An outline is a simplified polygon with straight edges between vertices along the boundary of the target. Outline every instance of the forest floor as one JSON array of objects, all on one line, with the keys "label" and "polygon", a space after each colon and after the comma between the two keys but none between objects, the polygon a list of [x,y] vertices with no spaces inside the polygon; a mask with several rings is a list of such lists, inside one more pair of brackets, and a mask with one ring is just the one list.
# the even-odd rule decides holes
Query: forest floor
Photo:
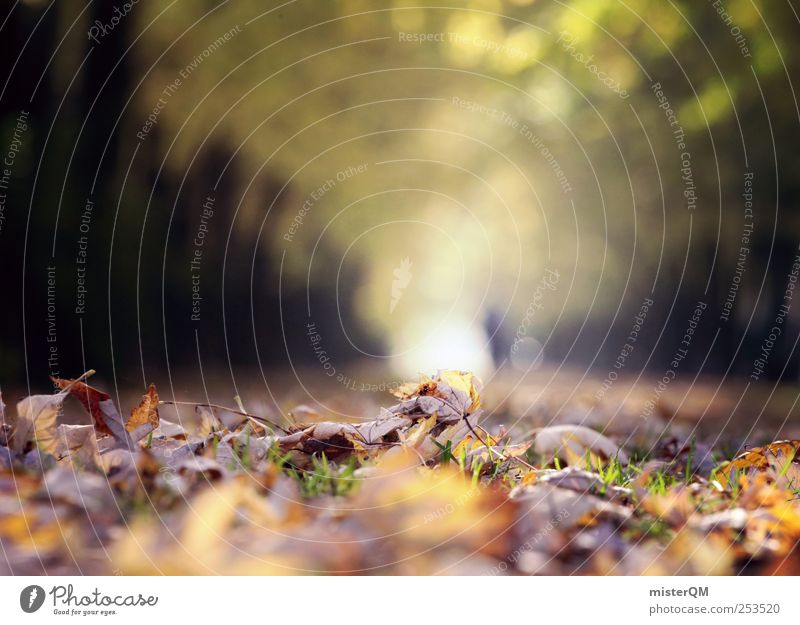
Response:
[{"label": "forest floor", "polygon": [[778,393],[750,406],[731,388],[707,383],[673,387],[661,394],[653,380],[607,388],[568,377],[527,379],[524,385],[495,380],[485,390],[470,372],[446,371],[395,387],[383,407],[373,407],[368,399],[297,405],[286,411],[233,401],[226,408],[202,399],[164,399],[153,385],[125,417],[110,395],[79,380],[54,380],[58,393],[31,396],[0,412],[0,573],[7,574],[615,574],[799,574],[800,564],[796,548],[800,533],[800,467],[796,459],[799,441],[775,439],[796,436]]}]

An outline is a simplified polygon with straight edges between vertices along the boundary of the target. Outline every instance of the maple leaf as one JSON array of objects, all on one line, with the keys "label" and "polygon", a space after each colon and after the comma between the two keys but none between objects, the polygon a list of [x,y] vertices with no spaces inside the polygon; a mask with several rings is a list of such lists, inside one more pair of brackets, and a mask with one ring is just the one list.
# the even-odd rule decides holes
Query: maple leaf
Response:
[{"label": "maple leaf", "polygon": [[67,390],[73,396],[78,399],[92,418],[97,432],[111,436],[122,445],[129,448],[133,448],[133,442],[116,407],[108,394],[92,387],[80,381],[56,378],[51,378],[54,384],[63,390]]},{"label": "maple leaf", "polygon": [[159,419],[158,406],[159,400],[155,385],[151,384],[148,389],[147,393],[143,395],[140,402],[132,411],[126,424],[126,428],[134,441],[139,441],[159,426]]}]

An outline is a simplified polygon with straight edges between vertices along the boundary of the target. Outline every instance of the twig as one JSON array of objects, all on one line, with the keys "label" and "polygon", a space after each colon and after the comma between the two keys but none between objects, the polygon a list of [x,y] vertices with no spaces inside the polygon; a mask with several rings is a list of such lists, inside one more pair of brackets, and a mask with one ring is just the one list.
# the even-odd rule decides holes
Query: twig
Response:
[{"label": "twig", "polygon": [[508,456],[501,451],[489,446],[489,445],[477,432],[470,423],[466,414],[462,416],[462,417],[470,430],[477,439],[486,447],[490,454],[493,452],[497,454],[505,461],[514,460],[530,470],[536,470],[536,468],[517,456]]},{"label": "twig", "polygon": [[469,421],[466,411],[461,410],[444,398],[433,396],[431,395],[430,397],[439,401],[451,408],[455,412],[461,414],[461,418],[465,421],[469,429],[479,442],[485,446],[490,453],[494,452],[499,455],[502,460],[507,461],[515,461],[527,468],[534,471],[537,469],[517,456],[508,456],[499,450],[494,450],[478,433]]},{"label": "twig", "polygon": [[96,370],[90,369],[78,377],[69,382],[66,386],[60,389],[59,392],[65,392],[70,390],[72,386],[90,377],[96,373]]},{"label": "twig", "polygon": [[260,421],[278,429],[287,434],[291,434],[292,432],[266,418],[239,410],[217,404],[209,403],[200,403],[184,401],[178,401],[160,400],[158,404],[165,405],[179,405],[199,407],[204,407],[226,411],[235,414],[237,414]]}]

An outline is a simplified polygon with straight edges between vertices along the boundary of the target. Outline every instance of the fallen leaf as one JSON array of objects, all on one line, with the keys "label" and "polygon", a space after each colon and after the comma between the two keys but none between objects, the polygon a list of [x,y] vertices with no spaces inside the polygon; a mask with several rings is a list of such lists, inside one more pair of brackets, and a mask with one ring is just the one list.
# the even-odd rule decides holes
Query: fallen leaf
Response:
[{"label": "fallen leaf", "polygon": [[58,461],[59,465],[70,466],[77,470],[90,471],[97,471],[102,470],[102,463],[101,454],[93,425],[82,425],[62,424],[57,427],[55,436],[56,444],[53,454]]},{"label": "fallen leaf", "polygon": [[[236,479],[217,487],[205,489],[192,499],[190,508],[177,518],[177,528],[167,531],[162,522],[155,522],[152,517],[138,519],[114,546],[112,557],[117,567],[126,575],[145,574],[226,574],[247,575],[292,574],[306,564],[289,549],[280,550],[281,546],[291,546],[282,515],[270,499],[259,495],[252,486],[252,480]],[[266,531],[270,527],[281,531]]]},{"label": "fallen leaf", "polygon": [[591,464],[596,466],[596,461],[617,458],[624,464],[628,464],[628,458],[624,451],[608,438],[598,432],[586,427],[578,425],[559,425],[542,428],[536,435],[533,446],[535,452],[547,456],[555,456],[564,461],[571,464],[585,464],[587,452],[590,456]]},{"label": "fallen leaf", "polygon": [[150,384],[147,393],[143,396],[138,406],[134,408],[126,424],[126,428],[134,441],[139,441],[159,426],[159,419],[158,406],[159,398],[154,384]]},{"label": "fallen leaf", "polygon": [[421,443],[430,432],[436,424],[437,419],[435,414],[421,420],[415,425],[403,436],[402,440],[405,445],[415,447],[421,444]]},{"label": "fallen leaf", "polygon": [[54,454],[57,444],[55,436],[58,415],[67,393],[63,391],[52,395],[32,395],[17,403],[17,417],[11,439],[11,448],[19,454],[23,451],[29,440],[34,437],[37,444],[45,451]]},{"label": "fallen leaf", "polygon": [[154,438],[167,438],[171,439],[176,438],[186,438],[187,433],[185,429],[182,425],[164,419],[160,419],[159,424],[154,431]]},{"label": "fallen leaf", "polygon": [[122,445],[129,448],[133,448],[133,442],[116,407],[108,394],[92,387],[80,381],[56,378],[50,378],[58,387],[64,390],[68,389],[69,393],[80,401],[92,418],[96,429],[99,433],[110,435]]},{"label": "fallen leaf", "polygon": [[608,484],[604,481],[601,475],[574,467],[567,467],[560,470],[545,470],[540,472],[528,474],[536,477],[528,479],[528,483],[538,482],[556,485],[556,486],[579,492],[586,492],[593,491],[597,492],[604,491],[608,493],[626,496],[632,493],[631,489]]},{"label": "fallen leaf", "polygon": [[732,481],[736,482],[744,476],[762,473],[772,482],[783,488],[787,487],[792,484],[800,485],[800,459],[797,454],[800,447],[800,440],[781,440],[759,447],[749,449],[721,467],[714,475],[715,479],[724,487],[729,486]]},{"label": "fallen leaf", "polygon": [[408,385],[404,385],[394,390],[394,394],[402,399],[401,403],[388,410],[393,413],[411,416],[415,413],[430,415],[436,413],[440,422],[452,423],[475,412],[480,407],[479,380],[470,372],[443,370],[432,378],[423,377],[414,390]]},{"label": "fallen leaf", "polygon": [[85,471],[76,471],[70,468],[60,466],[46,474],[43,484],[43,488],[50,500],[62,501],[79,508],[89,511],[113,510],[116,506],[114,495],[108,482],[105,477]]}]

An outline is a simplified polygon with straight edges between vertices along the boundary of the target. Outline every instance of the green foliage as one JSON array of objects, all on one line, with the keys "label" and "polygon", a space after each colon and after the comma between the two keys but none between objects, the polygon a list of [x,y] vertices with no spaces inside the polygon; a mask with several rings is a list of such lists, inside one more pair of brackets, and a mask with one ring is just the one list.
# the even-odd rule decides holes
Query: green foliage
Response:
[{"label": "green foliage", "polygon": [[310,498],[325,495],[344,496],[350,493],[358,483],[358,479],[354,477],[354,472],[360,465],[355,456],[351,456],[346,463],[341,466],[331,465],[324,453],[317,457],[312,457],[312,468],[305,470],[301,470],[294,468],[287,469],[287,473],[295,479],[300,486],[302,496]]}]

